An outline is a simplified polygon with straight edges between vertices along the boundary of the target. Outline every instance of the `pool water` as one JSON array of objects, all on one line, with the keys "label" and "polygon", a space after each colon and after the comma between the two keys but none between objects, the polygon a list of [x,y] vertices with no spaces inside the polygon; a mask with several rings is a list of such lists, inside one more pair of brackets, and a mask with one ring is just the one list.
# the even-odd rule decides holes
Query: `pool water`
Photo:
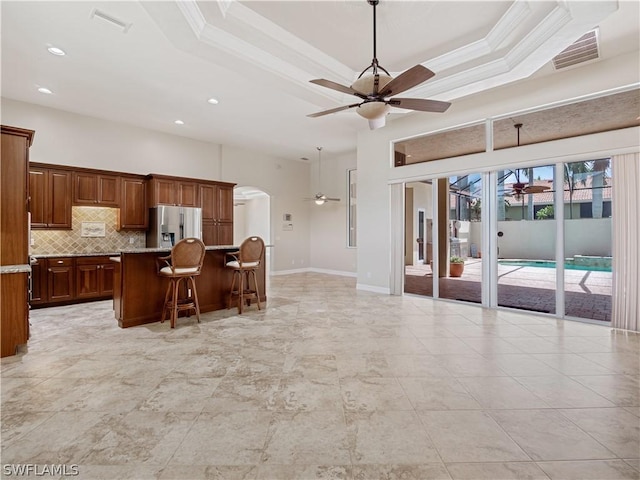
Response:
[{"label": "pool water", "polygon": [[[550,268],[556,268],[556,261],[516,260],[500,260],[497,262],[501,265],[533,267]],[[574,270],[591,271],[608,272],[612,272],[611,267],[590,265],[577,265],[569,263],[565,263],[564,266],[565,270]]]}]

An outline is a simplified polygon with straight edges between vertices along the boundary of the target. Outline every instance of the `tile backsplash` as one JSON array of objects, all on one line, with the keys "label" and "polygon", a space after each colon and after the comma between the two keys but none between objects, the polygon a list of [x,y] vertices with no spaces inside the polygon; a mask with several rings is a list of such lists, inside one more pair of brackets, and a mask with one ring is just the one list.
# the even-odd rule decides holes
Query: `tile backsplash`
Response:
[{"label": "tile backsplash", "polygon": [[[31,234],[32,238],[31,255],[46,254],[58,254],[116,252],[127,249],[142,248],[146,247],[146,232],[130,230],[120,231],[116,230],[118,212],[117,208],[92,207],[72,207],[72,230],[32,230]],[[104,236],[90,237],[82,236],[82,222],[98,222],[90,226],[100,226],[104,222]],[[93,229],[93,234],[102,235],[101,228]],[[90,230],[85,223],[85,235]]]}]

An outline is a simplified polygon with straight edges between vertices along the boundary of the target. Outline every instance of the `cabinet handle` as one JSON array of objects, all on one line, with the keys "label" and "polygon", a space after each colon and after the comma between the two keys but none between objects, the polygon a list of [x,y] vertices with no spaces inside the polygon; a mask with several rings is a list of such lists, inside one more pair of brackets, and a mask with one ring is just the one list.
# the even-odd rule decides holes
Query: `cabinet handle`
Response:
[{"label": "cabinet handle", "polygon": [[61,260],[60,260],[56,262],[59,264],[63,264],[65,262]]},{"label": "cabinet handle", "polygon": [[48,272],[52,272],[52,269],[50,268],[49,267]]}]

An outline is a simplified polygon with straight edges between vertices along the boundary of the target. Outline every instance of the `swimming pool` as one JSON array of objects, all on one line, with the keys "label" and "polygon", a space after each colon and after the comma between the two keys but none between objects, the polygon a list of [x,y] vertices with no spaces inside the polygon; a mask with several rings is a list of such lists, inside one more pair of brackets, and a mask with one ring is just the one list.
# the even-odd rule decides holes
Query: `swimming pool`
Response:
[{"label": "swimming pool", "polygon": [[[498,260],[499,265],[512,266],[534,267],[549,268],[556,268],[556,261],[537,260]],[[587,271],[610,272],[612,271],[610,267],[591,265],[578,265],[565,262],[564,266],[565,270],[578,270]]]}]

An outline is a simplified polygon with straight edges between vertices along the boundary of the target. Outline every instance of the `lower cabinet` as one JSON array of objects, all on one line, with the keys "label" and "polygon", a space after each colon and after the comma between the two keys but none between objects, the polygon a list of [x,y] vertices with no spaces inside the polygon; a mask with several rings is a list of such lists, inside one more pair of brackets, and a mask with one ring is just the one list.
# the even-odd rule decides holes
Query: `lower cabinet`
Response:
[{"label": "lower cabinet", "polygon": [[93,298],[107,298],[113,295],[114,275],[115,264],[110,261],[108,257],[82,257],[76,259],[76,296],[78,299]]},{"label": "lower cabinet", "polygon": [[30,305],[34,308],[59,304],[67,304],[86,301],[111,298],[113,294],[115,265],[107,256],[90,256],[86,257],[62,257],[36,258],[31,267],[30,294]]},{"label": "lower cabinet", "polygon": [[0,275],[0,296],[3,300],[0,302],[1,342],[0,357],[15,355],[18,346],[27,343],[29,336],[28,305],[27,301],[28,289],[28,273],[4,273]]},{"label": "lower cabinet", "polygon": [[74,299],[74,259],[70,257],[68,258],[51,258],[47,260],[47,285],[48,289],[47,302],[65,302]]}]

